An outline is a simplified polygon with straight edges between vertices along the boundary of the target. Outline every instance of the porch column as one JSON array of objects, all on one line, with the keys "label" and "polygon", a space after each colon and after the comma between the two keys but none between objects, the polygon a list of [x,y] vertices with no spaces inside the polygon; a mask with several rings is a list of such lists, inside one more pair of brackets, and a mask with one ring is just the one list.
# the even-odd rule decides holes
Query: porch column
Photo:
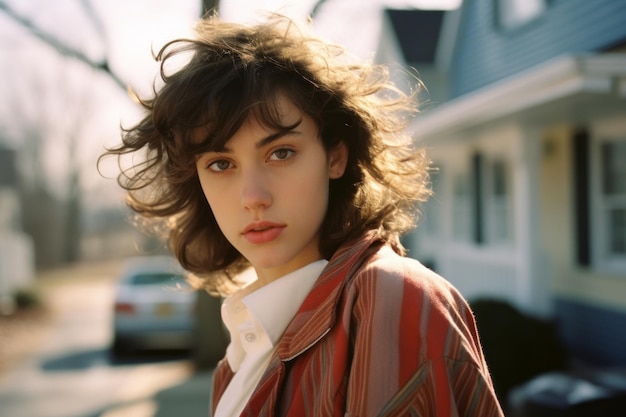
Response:
[{"label": "porch column", "polygon": [[542,131],[537,128],[521,127],[518,143],[518,149],[514,163],[515,170],[514,177],[515,200],[514,205],[514,230],[516,238],[516,269],[518,273],[516,280],[517,300],[521,308],[533,314],[541,316],[548,316],[551,312],[551,304],[552,292],[547,258],[542,249],[541,235],[539,230],[541,223],[541,207],[539,199],[541,183]]}]

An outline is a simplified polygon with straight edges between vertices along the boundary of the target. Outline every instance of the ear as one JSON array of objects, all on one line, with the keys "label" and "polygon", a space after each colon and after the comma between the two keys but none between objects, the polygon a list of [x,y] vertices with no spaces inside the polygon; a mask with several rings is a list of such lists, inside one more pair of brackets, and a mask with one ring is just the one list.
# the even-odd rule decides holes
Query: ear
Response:
[{"label": "ear", "polygon": [[345,171],[347,165],[348,157],[348,150],[345,144],[342,142],[336,146],[328,152],[328,170],[330,179],[336,179],[342,177]]}]

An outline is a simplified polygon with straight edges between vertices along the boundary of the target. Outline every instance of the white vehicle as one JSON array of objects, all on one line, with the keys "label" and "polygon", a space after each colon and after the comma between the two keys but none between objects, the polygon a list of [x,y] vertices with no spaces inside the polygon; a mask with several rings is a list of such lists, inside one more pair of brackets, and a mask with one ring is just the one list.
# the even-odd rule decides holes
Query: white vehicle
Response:
[{"label": "white vehicle", "polygon": [[113,333],[111,349],[113,354],[117,355],[136,349],[184,349],[193,348],[196,323],[195,307],[197,294],[185,280],[185,273],[176,260],[168,256],[147,256],[127,259],[117,285],[114,306]]}]

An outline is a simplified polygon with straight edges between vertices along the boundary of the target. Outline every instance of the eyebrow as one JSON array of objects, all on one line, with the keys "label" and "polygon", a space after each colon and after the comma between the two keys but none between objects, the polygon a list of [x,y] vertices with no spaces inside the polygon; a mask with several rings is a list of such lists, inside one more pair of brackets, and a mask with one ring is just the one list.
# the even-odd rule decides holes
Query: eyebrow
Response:
[{"label": "eyebrow", "polygon": [[[269,135],[263,138],[256,143],[255,146],[256,149],[260,149],[278,140],[283,137],[288,136],[297,136],[303,134],[300,131],[291,129],[292,130],[286,130],[277,132]],[[231,152],[230,148],[225,144],[221,148],[216,150],[216,152]]]},{"label": "eyebrow", "polygon": [[258,149],[259,149],[270,144],[275,141],[285,136],[294,136],[301,135],[301,132],[296,130],[290,129],[291,130],[282,131],[272,134],[262,139],[254,145]]}]

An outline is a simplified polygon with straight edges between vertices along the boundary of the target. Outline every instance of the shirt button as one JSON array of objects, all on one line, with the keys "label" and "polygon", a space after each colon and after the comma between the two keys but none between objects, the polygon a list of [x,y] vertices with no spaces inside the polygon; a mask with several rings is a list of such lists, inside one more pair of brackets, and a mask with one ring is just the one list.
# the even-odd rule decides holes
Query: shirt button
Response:
[{"label": "shirt button", "polygon": [[253,333],[246,333],[245,336],[245,340],[250,343],[253,343],[256,339],[256,335]]}]

